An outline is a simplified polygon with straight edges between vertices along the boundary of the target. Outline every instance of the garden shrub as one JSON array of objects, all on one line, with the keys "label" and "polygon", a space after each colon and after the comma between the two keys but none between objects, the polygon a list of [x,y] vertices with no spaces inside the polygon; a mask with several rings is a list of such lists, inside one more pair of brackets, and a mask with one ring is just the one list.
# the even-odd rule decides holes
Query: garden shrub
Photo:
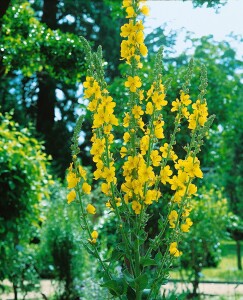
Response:
[{"label": "garden shrub", "polygon": [[12,120],[12,113],[4,115],[0,114],[0,192],[1,196],[0,203],[0,257],[1,261],[0,280],[9,279],[13,285],[16,298],[19,288],[22,292],[26,292],[37,283],[38,274],[35,265],[35,251],[36,245],[32,243],[38,242],[39,231],[42,221],[42,210],[44,202],[49,199],[49,186],[53,183],[52,179],[47,170],[49,163],[42,144],[32,137],[31,129],[22,128]]},{"label": "garden shrub", "polygon": [[87,274],[89,265],[87,255],[83,250],[80,241],[79,213],[76,207],[67,210],[66,196],[65,189],[60,182],[56,181],[54,185],[52,186],[50,200],[47,205],[48,212],[46,216],[46,220],[43,224],[41,235],[41,243],[39,253],[38,255],[39,267],[42,277],[53,279],[57,284],[58,288],[55,294],[55,299],[74,299],[82,294],[83,286],[83,278],[87,277]]}]

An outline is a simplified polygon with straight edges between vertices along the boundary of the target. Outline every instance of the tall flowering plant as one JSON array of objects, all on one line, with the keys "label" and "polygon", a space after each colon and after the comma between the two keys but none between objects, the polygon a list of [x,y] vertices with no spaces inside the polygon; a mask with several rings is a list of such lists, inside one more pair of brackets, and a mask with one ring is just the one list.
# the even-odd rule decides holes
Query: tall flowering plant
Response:
[{"label": "tall flowering plant", "polygon": [[[121,125],[114,111],[116,103],[109,93],[104,77],[101,48],[93,54],[87,41],[82,38],[87,55],[88,70],[86,80],[83,84],[85,89],[84,96],[89,102],[87,108],[92,114],[93,121],[90,153],[96,166],[93,176],[94,180],[100,180],[102,193],[106,196],[107,201],[103,206],[117,217],[117,234],[120,238],[120,242],[115,246],[110,257],[104,258],[99,250],[99,232],[95,230],[90,215],[96,214],[96,203],[87,203],[83,195],[91,193],[91,186],[87,181],[87,174],[77,158],[79,152],[78,143],[78,137],[82,123],[82,116],[77,122],[73,138],[72,153],[73,161],[68,169],[67,179],[69,192],[67,196],[68,203],[75,201],[80,204],[81,220],[83,231],[83,245],[99,262],[102,268],[103,286],[108,288],[112,296],[124,299],[158,299],[160,290],[160,286],[166,282],[173,260],[182,255],[179,244],[185,233],[189,231],[193,223],[190,217],[190,202],[193,195],[198,191],[192,180],[204,177],[197,156],[213,117],[209,117],[205,97],[207,81],[205,68],[202,66],[200,92],[197,101],[192,101],[187,87],[190,81],[192,70],[192,61],[189,65],[185,82],[177,99],[173,101],[170,109],[174,117],[174,129],[170,135],[170,139],[166,140],[164,133],[164,107],[168,105],[166,94],[167,86],[163,82],[161,72],[162,49],[158,51],[153,81],[147,91],[143,90],[143,83],[139,75],[142,69],[142,57],[147,55],[147,48],[144,43],[143,23],[139,16],[148,14],[148,7],[144,5],[145,1],[123,0],[123,7],[126,12],[127,23],[121,27],[121,35],[123,39],[121,45],[121,58],[128,64],[129,68],[124,84],[127,89],[127,100],[124,104],[124,115],[122,125],[124,132],[122,139],[123,144],[119,150],[122,161],[122,168],[118,169],[114,156],[114,131],[114,127]],[[163,198],[164,192],[168,187],[172,190],[172,195],[158,221],[160,230],[153,239],[149,238],[146,225],[150,217],[148,208]],[[175,151],[176,138],[182,124],[186,124],[188,134],[191,138],[189,143],[184,146],[185,153],[184,157],[178,157]],[[121,267],[121,273],[116,272],[114,266],[119,263]],[[122,182],[116,178],[121,172]]]}]

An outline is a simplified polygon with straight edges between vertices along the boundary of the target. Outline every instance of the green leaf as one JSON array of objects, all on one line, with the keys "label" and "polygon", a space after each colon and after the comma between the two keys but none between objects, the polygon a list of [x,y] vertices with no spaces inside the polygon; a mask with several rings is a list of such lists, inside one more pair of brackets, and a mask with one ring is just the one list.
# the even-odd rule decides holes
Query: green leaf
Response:
[{"label": "green leaf", "polygon": [[127,290],[127,294],[126,295],[128,300],[132,300],[136,299],[136,294],[134,290],[129,286],[128,286]]},{"label": "green leaf", "polygon": [[158,252],[155,257],[155,260],[157,264],[160,264],[162,259],[162,253],[160,252]]},{"label": "green leaf", "polygon": [[120,278],[116,278],[116,279],[106,281],[100,286],[108,288],[111,294],[115,296],[119,296],[124,294],[125,293],[126,293],[127,288],[127,284],[124,279]]},{"label": "green leaf", "polygon": [[136,278],[135,281],[136,285],[138,286],[140,291],[144,289],[148,286],[148,276],[146,274],[142,274]]},{"label": "green leaf", "polygon": [[130,286],[134,288],[135,286],[134,282],[135,283],[134,279],[130,273],[129,274],[128,270],[125,270],[123,273],[123,275],[126,281]]},{"label": "green leaf", "polygon": [[92,251],[88,245],[84,243],[82,243],[84,247],[87,251],[88,253],[96,257],[96,253],[95,255],[94,251]]},{"label": "green leaf", "polygon": [[116,249],[115,248],[112,252],[112,254],[110,258],[105,261],[108,262],[113,262],[117,261],[122,257],[124,252],[120,250]]},{"label": "green leaf", "polygon": [[141,264],[145,267],[146,266],[157,265],[156,261],[155,260],[150,258],[142,257],[141,260]]}]

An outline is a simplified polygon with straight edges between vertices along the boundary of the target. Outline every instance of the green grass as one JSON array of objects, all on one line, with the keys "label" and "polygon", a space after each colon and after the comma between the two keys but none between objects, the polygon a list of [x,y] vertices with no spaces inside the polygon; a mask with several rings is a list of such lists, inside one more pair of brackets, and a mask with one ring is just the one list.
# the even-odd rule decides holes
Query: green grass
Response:
[{"label": "green grass", "polygon": [[[243,271],[239,271],[237,268],[236,247],[236,243],[233,241],[221,241],[222,258],[217,268],[204,268],[202,272],[202,275],[201,280],[204,281],[214,281],[237,282],[243,282]],[[171,272],[171,279],[181,279],[181,277],[178,271],[175,271]],[[185,271],[181,274],[186,277]],[[243,246],[242,248],[242,259],[243,257]]]}]

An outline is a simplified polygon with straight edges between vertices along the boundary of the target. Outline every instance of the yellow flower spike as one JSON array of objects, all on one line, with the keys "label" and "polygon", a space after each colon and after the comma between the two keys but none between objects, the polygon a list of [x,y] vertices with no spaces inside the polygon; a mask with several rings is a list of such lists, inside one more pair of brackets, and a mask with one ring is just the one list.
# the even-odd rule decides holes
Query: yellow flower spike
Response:
[{"label": "yellow flower spike", "polygon": [[88,204],[86,208],[86,211],[90,214],[95,214],[96,213],[96,209],[92,204]]},{"label": "yellow flower spike", "polygon": [[71,190],[68,194],[67,197],[67,203],[69,204],[74,201],[76,197],[76,193],[75,190]]}]

